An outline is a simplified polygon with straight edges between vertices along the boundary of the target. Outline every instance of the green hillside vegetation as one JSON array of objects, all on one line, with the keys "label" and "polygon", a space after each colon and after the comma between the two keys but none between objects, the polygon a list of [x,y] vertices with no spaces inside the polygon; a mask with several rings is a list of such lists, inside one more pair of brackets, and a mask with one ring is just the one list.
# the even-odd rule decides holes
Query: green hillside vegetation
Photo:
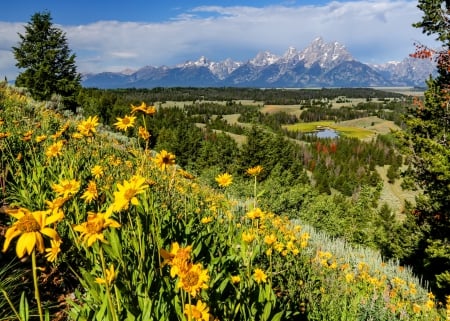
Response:
[{"label": "green hillside vegetation", "polygon": [[[269,119],[244,129],[247,140],[240,148],[228,135],[216,133],[210,128],[211,118],[202,130],[192,123],[184,108],[155,108],[142,102],[130,104],[117,119],[101,123],[95,114],[64,114],[43,103],[34,102],[26,92],[3,83],[0,88],[0,133],[1,189],[0,242],[3,246],[0,273],[0,319],[32,320],[46,314],[50,320],[405,320],[445,320],[448,307],[446,302],[440,303],[409,269],[385,258],[403,256],[414,243],[414,238],[403,223],[397,221],[389,207],[378,203],[382,182],[375,174],[375,166],[398,162],[399,157],[390,158],[385,155],[394,155],[395,138],[381,136],[370,142],[353,139],[309,141],[302,145],[291,143]],[[325,184],[339,178],[330,172],[346,171],[340,159],[349,153],[357,155],[349,165],[360,178],[353,181],[348,173],[346,190],[328,193]],[[313,173],[315,186],[308,180],[307,169]],[[96,105],[88,104],[86,110],[94,111]],[[99,116],[105,106],[98,102]]]}]

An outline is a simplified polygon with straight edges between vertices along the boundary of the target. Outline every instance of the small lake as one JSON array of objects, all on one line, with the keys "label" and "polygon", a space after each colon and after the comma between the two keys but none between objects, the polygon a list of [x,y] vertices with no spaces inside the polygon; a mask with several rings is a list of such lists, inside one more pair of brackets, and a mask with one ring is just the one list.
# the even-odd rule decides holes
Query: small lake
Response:
[{"label": "small lake", "polygon": [[332,129],[328,128],[324,128],[310,133],[311,135],[315,135],[318,138],[328,138],[332,139],[337,138],[339,137],[339,133],[336,131]]}]

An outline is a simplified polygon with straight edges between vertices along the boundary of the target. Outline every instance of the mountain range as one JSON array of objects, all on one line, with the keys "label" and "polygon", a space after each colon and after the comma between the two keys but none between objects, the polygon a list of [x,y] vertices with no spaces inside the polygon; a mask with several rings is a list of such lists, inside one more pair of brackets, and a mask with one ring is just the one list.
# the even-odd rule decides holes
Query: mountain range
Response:
[{"label": "mountain range", "polygon": [[83,75],[82,80],[83,87],[112,88],[144,88],[167,87],[235,87],[282,88],[341,87],[373,87],[396,86],[424,86],[430,74],[436,74],[435,65],[430,61],[408,57],[399,62],[390,62],[383,64],[366,64],[355,59],[342,43],[336,42],[327,43],[319,36],[308,46],[300,51],[291,47],[280,57],[268,51],[259,52],[255,57],[245,62],[240,62],[229,59],[219,62],[213,62],[202,56],[196,61],[190,61],[170,67],[166,66],[146,66],[135,71],[127,70],[120,72],[104,72],[95,74],[89,73]]}]

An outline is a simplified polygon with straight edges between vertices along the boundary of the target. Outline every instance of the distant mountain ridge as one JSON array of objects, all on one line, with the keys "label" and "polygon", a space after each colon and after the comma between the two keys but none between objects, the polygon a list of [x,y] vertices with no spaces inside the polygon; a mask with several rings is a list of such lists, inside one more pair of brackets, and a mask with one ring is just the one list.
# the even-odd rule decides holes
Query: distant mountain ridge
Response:
[{"label": "distant mountain ridge", "polygon": [[365,64],[356,60],[342,43],[335,42],[327,43],[319,36],[307,47],[300,51],[291,47],[280,57],[268,51],[259,52],[255,57],[245,62],[234,61],[230,58],[220,62],[213,62],[202,56],[196,61],[190,61],[170,67],[166,66],[146,66],[136,71],[126,70],[122,72],[107,72],[83,75],[82,84],[86,87],[109,88],[143,88],[166,87],[220,87],[224,86],[243,87],[275,88],[318,87],[369,87],[392,86],[424,86],[430,74],[435,74],[435,67],[432,62],[408,57],[400,62],[389,62],[385,64],[376,65]]}]

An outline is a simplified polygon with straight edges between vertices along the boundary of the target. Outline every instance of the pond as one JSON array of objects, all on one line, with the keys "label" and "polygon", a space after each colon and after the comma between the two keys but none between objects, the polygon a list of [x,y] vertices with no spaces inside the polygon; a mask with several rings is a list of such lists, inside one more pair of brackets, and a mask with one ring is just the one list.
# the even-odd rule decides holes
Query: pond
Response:
[{"label": "pond", "polygon": [[328,138],[332,139],[337,138],[339,137],[339,133],[336,131],[332,129],[328,128],[324,128],[313,132],[309,134],[315,135],[318,138]]}]

